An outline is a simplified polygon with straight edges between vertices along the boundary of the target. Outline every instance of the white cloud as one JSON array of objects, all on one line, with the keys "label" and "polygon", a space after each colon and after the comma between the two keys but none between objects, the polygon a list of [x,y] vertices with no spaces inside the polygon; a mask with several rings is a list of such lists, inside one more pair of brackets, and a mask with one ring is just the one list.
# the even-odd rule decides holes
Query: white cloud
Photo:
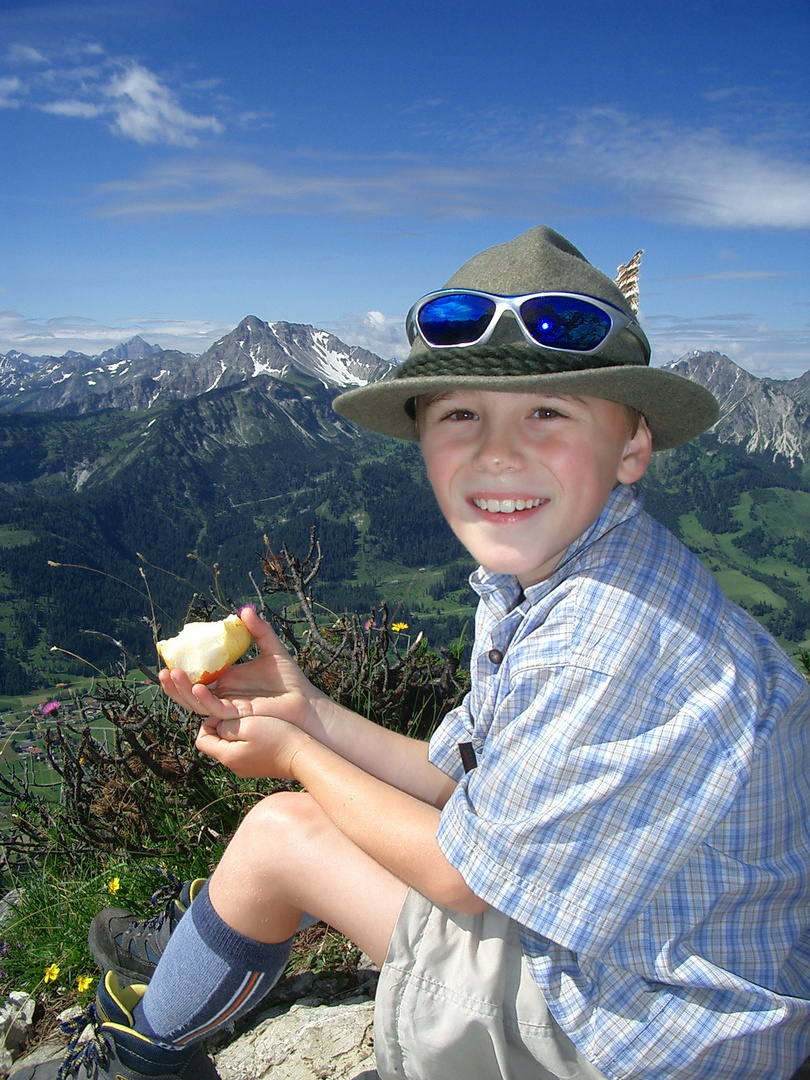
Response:
[{"label": "white cloud", "polygon": [[[201,136],[221,133],[225,128],[216,116],[192,112],[181,104],[177,92],[169,87],[158,75],[131,59],[107,55],[100,45],[67,43],[49,59],[36,50],[24,45],[13,46],[6,53],[6,64],[20,68],[22,73],[0,77],[0,107],[18,107],[23,104],[52,115],[90,120],[104,118],[115,133],[142,144],[151,143],[187,147],[197,145]],[[188,94],[200,90],[185,87]]]},{"label": "white cloud", "polygon": [[663,121],[645,121],[613,109],[599,108],[580,112],[564,142],[563,154],[574,173],[590,168],[594,179],[610,186],[644,214],[695,225],[726,228],[763,227],[803,228],[810,226],[810,165],[791,157],[790,147],[760,149],[754,144],[745,146],[715,128],[691,129]]},{"label": "white cloud", "polygon": [[520,212],[525,176],[484,165],[442,165],[391,155],[377,157],[304,153],[288,154],[269,167],[242,160],[208,158],[192,160],[184,158],[163,162],[136,178],[99,185],[97,191],[105,203],[99,212],[106,216],[241,212],[281,214],[337,214],[360,218],[410,214],[438,218],[478,219],[491,212],[496,204],[500,213]]},{"label": "white cloud", "polygon": [[19,108],[20,102],[17,95],[25,92],[22,81],[16,77],[0,77],[0,108]]},{"label": "white cloud", "polygon": [[221,133],[224,126],[213,116],[195,116],[181,107],[174,96],[151,71],[134,63],[126,70],[112,79],[103,92],[111,101],[115,117],[114,126],[122,134],[140,143],[163,143],[184,146],[196,145],[198,134],[205,132]]},{"label": "white cloud", "polygon": [[[695,318],[660,316],[641,318],[653,348],[653,362],[657,367],[672,363],[693,350],[722,352],[757,377],[788,379],[797,377],[810,368],[810,330],[781,331],[759,322],[750,313],[727,313]],[[15,311],[0,311],[0,355],[13,350],[33,356],[60,356],[71,350],[94,356],[137,335],[160,347],[199,355],[237,324],[183,318],[133,317],[119,319],[108,325],[78,315],[32,320]],[[346,314],[340,321],[321,323],[318,327],[334,334],[347,344],[361,346],[384,358],[402,361],[408,354],[403,315],[389,315],[375,310],[360,314]]]},{"label": "white cloud", "polygon": [[810,368],[810,329],[790,331],[776,329],[758,321],[750,313],[727,313],[693,318],[658,316],[642,320],[652,346],[652,362],[657,366],[664,366],[677,360],[692,350],[717,351],[726,355],[741,367],[759,377],[789,379],[798,377]]},{"label": "white cloud", "polygon": [[43,319],[30,319],[15,311],[0,311],[0,355],[13,350],[32,356],[62,356],[67,350],[96,355],[138,335],[152,344],[194,354],[201,354],[215,341],[232,330],[234,325],[210,321],[179,318],[138,317],[122,318],[109,326],[81,316],[66,316]]},{"label": "white cloud", "polygon": [[16,64],[46,64],[48,62],[42,53],[32,47],[18,43],[10,45],[6,53],[6,59],[9,63]]},{"label": "white cloud", "polygon": [[[105,216],[246,212],[258,213],[333,214],[366,217],[414,215],[437,219],[476,219],[491,215],[546,219],[561,214],[598,214],[607,209],[657,220],[710,228],[810,227],[810,165],[774,150],[741,145],[713,129],[695,130],[647,122],[603,108],[554,118],[519,141],[493,137],[489,146],[479,148],[477,157],[462,156],[448,142],[442,155],[315,154],[312,150],[276,155],[265,163],[246,160],[174,160],[125,182],[100,188]],[[433,146],[443,143],[438,132],[431,133]]]},{"label": "white cloud", "polygon": [[45,104],[40,107],[43,112],[69,117],[92,119],[103,113],[102,107],[89,102],[65,100]]},{"label": "white cloud", "polygon": [[[722,352],[755,376],[783,379],[796,378],[810,368],[810,329],[799,331],[778,330],[756,321],[753,315],[746,313],[728,313],[692,318],[671,316],[641,317],[652,346],[654,366],[662,366],[672,363],[693,350]],[[386,359],[405,360],[409,350],[404,325],[404,315],[388,315],[370,310],[363,315],[347,314],[342,320],[324,326],[347,344],[361,346]]]},{"label": "white cloud", "polygon": [[[649,280],[657,282],[673,282],[677,281],[690,282],[728,280],[758,280],[776,278],[794,277],[795,273],[788,271],[742,271],[738,272],[720,272],[690,275],[679,275],[654,277]],[[722,258],[722,253],[718,257]]]},{"label": "white cloud", "polygon": [[326,324],[321,328],[330,331],[347,344],[362,347],[385,359],[403,360],[408,356],[409,347],[405,331],[405,317],[401,315],[390,316],[378,311],[369,311],[362,315],[346,314],[340,321]]}]

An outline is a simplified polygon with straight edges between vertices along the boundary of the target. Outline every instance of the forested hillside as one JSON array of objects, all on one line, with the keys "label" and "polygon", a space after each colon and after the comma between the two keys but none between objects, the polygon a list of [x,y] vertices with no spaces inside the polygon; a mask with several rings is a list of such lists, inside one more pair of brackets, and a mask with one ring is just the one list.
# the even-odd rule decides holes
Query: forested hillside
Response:
[{"label": "forested hillside", "polygon": [[[20,694],[61,678],[88,673],[88,666],[66,654],[73,653],[102,668],[116,657],[114,648],[80,631],[97,630],[124,641],[133,650],[152,655],[148,588],[164,633],[176,632],[194,590],[209,587],[216,563],[218,588],[236,601],[250,598],[266,536],[270,547],[305,551],[315,522],[325,559],[317,598],[333,610],[368,610],[384,599],[395,605],[416,570],[463,557],[463,552],[445,525],[421,476],[418,449],[374,437],[356,438],[334,426],[330,412],[331,394],[316,383],[304,395],[283,383],[268,381],[265,387],[217,392],[146,413],[111,411],[70,418],[55,413],[6,416],[0,426],[0,683],[5,694]],[[455,635],[462,625],[437,616],[432,623],[433,636]],[[425,591],[441,574],[424,571],[417,591]]]}]

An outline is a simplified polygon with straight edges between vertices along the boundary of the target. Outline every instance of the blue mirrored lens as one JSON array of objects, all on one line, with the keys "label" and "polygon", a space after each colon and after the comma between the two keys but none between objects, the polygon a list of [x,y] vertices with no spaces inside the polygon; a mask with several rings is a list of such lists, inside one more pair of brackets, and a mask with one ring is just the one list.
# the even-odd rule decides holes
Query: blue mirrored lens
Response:
[{"label": "blue mirrored lens", "polygon": [[589,351],[597,347],[609,333],[612,325],[611,319],[605,312],[583,300],[560,296],[552,296],[525,300],[520,309],[524,323],[532,338],[542,345],[565,351]]},{"label": "blue mirrored lens", "polygon": [[417,318],[420,329],[426,341],[432,344],[442,346],[468,344],[477,341],[487,329],[495,310],[495,303],[486,298],[469,294],[441,296],[429,301],[420,309]]}]

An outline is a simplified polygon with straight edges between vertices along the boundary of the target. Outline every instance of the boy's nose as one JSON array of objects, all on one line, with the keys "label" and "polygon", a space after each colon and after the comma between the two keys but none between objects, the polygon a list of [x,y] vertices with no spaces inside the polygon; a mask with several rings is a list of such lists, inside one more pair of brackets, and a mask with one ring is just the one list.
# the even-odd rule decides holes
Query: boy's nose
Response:
[{"label": "boy's nose", "polygon": [[522,460],[522,454],[512,425],[506,423],[484,424],[476,451],[476,467],[481,470],[496,473],[514,470],[520,467]]}]

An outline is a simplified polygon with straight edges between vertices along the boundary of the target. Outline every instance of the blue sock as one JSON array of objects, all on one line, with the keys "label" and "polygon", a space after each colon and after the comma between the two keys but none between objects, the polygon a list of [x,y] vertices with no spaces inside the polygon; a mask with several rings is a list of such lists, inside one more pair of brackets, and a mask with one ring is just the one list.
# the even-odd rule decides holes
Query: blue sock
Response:
[{"label": "blue sock", "polygon": [[207,881],[171,936],[143,998],[134,1011],[134,1029],[158,1042],[180,1049],[200,1040],[219,1028],[229,1025],[259,1002],[275,984],[286,966],[292,939],[276,944],[267,944],[253,941],[229,927],[217,914],[209,900]]}]

